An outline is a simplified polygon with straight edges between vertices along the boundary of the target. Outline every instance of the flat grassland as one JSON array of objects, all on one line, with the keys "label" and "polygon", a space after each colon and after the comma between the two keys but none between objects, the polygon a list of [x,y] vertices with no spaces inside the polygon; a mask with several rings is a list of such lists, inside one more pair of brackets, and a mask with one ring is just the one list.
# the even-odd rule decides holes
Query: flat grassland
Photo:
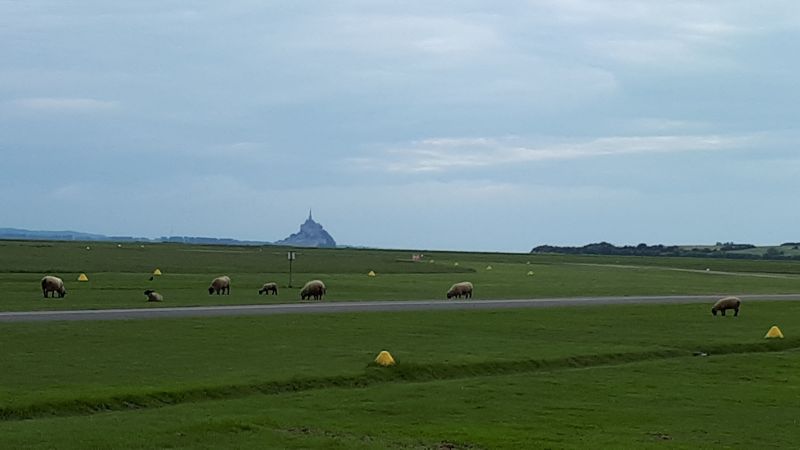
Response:
[{"label": "flat grassland", "polygon": [[[476,285],[475,298],[491,299],[587,296],[697,294],[772,294],[800,292],[800,262],[793,262],[679,258],[607,257],[479,253],[427,252],[344,249],[298,249],[293,268],[293,288],[288,288],[289,274],[285,247],[259,247],[195,246],[171,244],[123,244],[96,243],[0,241],[0,286],[4,293],[0,309],[7,311],[65,309],[89,309],[236,304],[279,303],[299,301],[299,289],[305,281],[318,278],[326,282],[328,289],[326,301],[442,299],[451,284],[468,279]],[[65,299],[43,299],[38,280],[48,273],[65,279],[68,294]],[[231,296],[208,295],[207,289],[212,278],[225,274],[232,277]],[[266,281],[276,281],[280,286],[278,296],[258,296],[257,291]],[[146,303],[143,291],[149,287],[164,294],[165,302],[161,304]],[[424,253],[423,262],[411,262],[411,253]],[[76,281],[80,273],[88,274],[89,282]],[[148,280],[157,267],[164,275]],[[367,277],[369,270],[376,272],[377,277]]]},{"label": "flat grassland", "polygon": [[[0,324],[0,448],[338,448],[342,449],[623,448],[755,448],[796,446],[800,368],[800,302],[745,302],[740,317],[712,317],[706,304],[594,306],[518,310],[410,312]],[[440,298],[451,281],[474,280],[478,296],[499,298],[586,295],[734,293],[796,293],[800,264],[750,261],[574,257],[424,252],[434,263],[405,262],[412,252],[357,250],[303,250],[298,256],[296,279],[324,278],[332,287],[329,300]],[[155,266],[165,274],[152,282],[167,296],[167,305],[266,302],[255,293],[262,282],[284,276],[285,252],[279,249],[166,246],[122,248],[92,244],[2,243],[0,269],[3,310],[146,306],[142,293]],[[56,273],[70,280],[66,300],[42,299],[36,283],[44,273]],[[209,277],[230,272],[235,282],[232,297],[207,296]],[[380,350],[390,350],[399,364],[383,369],[369,364]],[[764,334],[775,323],[783,329],[786,340],[764,340]],[[297,290],[283,289],[275,302],[296,301]],[[91,281],[83,285],[71,280],[86,271]],[[274,261],[274,269],[261,271],[261,261]],[[394,282],[417,285],[397,288]]]}]

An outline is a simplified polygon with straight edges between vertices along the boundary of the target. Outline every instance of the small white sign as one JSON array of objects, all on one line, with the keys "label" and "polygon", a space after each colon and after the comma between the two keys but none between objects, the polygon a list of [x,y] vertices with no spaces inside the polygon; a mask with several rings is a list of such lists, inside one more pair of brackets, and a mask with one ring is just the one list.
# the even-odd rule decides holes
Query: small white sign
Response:
[{"label": "small white sign", "polygon": [[289,251],[291,252],[287,252],[287,259],[290,260],[295,260],[296,258],[296,253],[293,251]]}]

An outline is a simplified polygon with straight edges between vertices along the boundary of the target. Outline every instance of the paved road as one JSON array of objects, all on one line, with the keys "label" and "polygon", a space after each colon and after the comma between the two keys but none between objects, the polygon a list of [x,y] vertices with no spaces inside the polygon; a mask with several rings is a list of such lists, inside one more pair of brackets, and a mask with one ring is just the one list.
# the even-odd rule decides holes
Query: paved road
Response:
[{"label": "paved road", "polygon": [[[0,312],[0,322],[69,321],[102,320],[119,320],[198,317],[239,316],[313,313],[317,314],[392,311],[451,310],[481,310],[623,304],[660,304],[711,303],[721,296],[698,295],[696,296],[637,296],[554,298],[506,300],[430,300],[408,301],[369,301],[349,302],[222,306],[194,307],[168,307],[125,309],[18,312]],[[782,295],[739,295],[743,300],[752,301],[781,300],[800,300],[800,294],[784,294]]]}]

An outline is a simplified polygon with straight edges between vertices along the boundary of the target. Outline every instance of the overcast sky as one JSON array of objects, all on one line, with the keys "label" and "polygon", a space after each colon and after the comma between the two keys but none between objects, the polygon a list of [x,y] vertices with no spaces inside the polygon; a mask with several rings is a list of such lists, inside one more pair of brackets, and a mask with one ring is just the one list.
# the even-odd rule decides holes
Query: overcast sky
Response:
[{"label": "overcast sky", "polygon": [[35,1],[0,0],[0,226],[142,236],[195,235],[274,241],[295,232],[310,210],[340,244],[398,248],[523,251],[544,243],[578,245],[604,240],[618,244],[693,244],[732,241],[760,244],[800,240],[800,153],[797,148],[800,101],[800,4],[795,1],[623,1],[601,0],[484,1],[474,0],[381,2],[377,1]]}]

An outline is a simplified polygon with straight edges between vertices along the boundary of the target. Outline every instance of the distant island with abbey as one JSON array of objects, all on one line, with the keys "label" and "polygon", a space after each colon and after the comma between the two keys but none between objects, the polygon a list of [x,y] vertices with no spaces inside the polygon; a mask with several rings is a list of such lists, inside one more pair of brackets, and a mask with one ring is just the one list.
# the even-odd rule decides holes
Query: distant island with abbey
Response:
[{"label": "distant island with abbey", "polygon": [[331,235],[324,229],[322,225],[313,220],[311,211],[309,209],[309,214],[307,219],[300,227],[299,231],[282,240],[277,241],[273,244],[280,245],[306,247],[334,248],[337,244]]}]

